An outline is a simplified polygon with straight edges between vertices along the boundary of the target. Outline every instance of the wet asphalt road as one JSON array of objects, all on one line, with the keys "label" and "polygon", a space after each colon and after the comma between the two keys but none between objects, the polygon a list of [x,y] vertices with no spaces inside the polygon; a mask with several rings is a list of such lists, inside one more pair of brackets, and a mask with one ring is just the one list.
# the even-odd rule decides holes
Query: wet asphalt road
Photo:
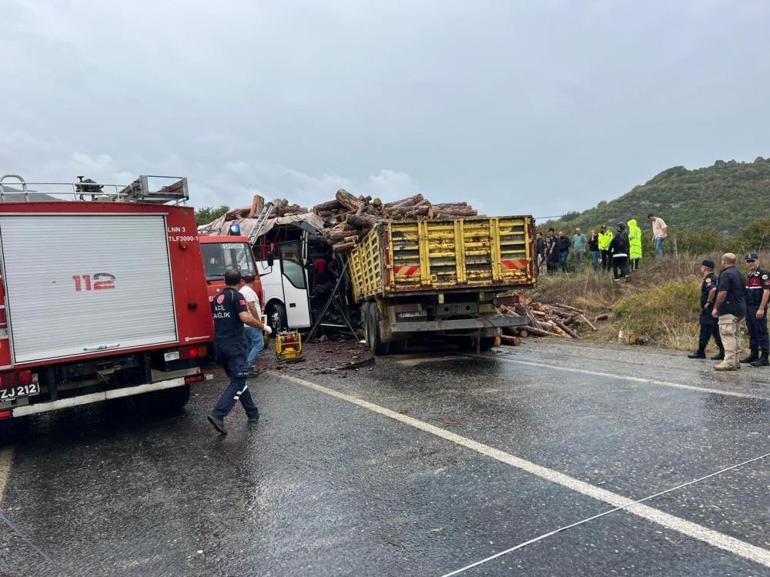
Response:
[{"label": "wet asphalt road", "polygon": [[[306,383],[263,374],[251,387],[264,417],[250,429],[239,406],[229,419],[230,435],[219,438],[204,418],[222,388],[222,378],[199,386],[184,412],[173,415],[155,413],[142,404],[83,408],[34,419],[26,436],[10,449],[0,449],[0,513],[0,576],[441,576],[538,537],[544,538],[459,574],[468,577],[522,575],[770,576],[770,457],[760,459],[645,501],[660,516],[652,520],[624,509],[587,521],[613,507],[585,492],[602,489],[637,501],[770,453],[770,370],[744,368],[740,373],[714,374],[710,363],[637,348],[604,348],[534,339],[521,347],[478,357],[430,351],[381,359],[371,369],[331,374],[292,372]],[[587,490],[576,490],[462,445],[464,438],[498,450],[586,483]],[[433,424],[445,438],[414,427],[409,422]],[[689,521],[697,536],[677,530]],[[350,397],[371,402],[366,408],[349,402]],[[552,535],[546,534],[581,521],[586,522]]]}]

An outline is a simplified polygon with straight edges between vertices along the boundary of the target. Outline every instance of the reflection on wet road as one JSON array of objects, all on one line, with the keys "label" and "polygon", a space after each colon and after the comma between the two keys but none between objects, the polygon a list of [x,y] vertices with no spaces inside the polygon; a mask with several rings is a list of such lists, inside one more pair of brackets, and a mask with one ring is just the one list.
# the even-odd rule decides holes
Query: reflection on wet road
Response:
[{"label": "reflection on wet road", "polygon": [[0,452],[0,508],[0,575],[254,575],[287,576],[436,575],[770,575],[770,456],[770,371],[744,369],[738,374],[714,374],[708,364],[661,352],[533,341],[525,346],[477,357],[427,351],[385,358],[369,369],[329,374],[295,371],[289,379],[280,374],[263,375],[251,386],[264,417],[256,428],[249,428],[239,407],[229,419],[230,435],[219,438],[204,419],[223,384],[221,377],[199,387],[185,411],[175,415],[156,414],[141,404],[83,408],[37,418],[10,451]]}]

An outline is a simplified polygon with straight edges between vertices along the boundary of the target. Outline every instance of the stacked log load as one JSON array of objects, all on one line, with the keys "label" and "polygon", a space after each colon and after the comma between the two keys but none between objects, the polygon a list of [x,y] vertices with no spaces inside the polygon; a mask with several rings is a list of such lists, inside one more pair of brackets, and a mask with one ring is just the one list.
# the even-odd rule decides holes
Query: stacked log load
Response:
[{"label": "stacked log load", "polygon": [[[301,215],[312,212],[322,219],[325,227],[323,233],[334,251],[340,253],[349,253],[365,235],[379,222],[388,221],[453,219],[478,216],[478,212],[466,202],[433,204],[420,193],[397,201],[385,203],[379,198],[368,196],[356,196],[344,189],[338,189],[334,199],[318,204],[309,210],[282,198],[274,200],[270,218]],[[250,207],[234,209],[213,223],[200,227],[200,234],[215,234],[222,229],[224,223],[235,222],[257,218],[265,203],[263,196],[255,195]]]},{"label": "stacked log load", "polygon": [[420,193],[394,202],[384,203],[380,198],[368,196],[355,196],[344,189],[338,189],[334,199],[314,206],[312,210],[325,221],[328,227],[325,231],[326,237],[335,252],[349,253],[356,245],[378,222],[408,220],[430,220],[478,216],[478,212],[471,206],[464,202],[456,203],[433,204]]}]

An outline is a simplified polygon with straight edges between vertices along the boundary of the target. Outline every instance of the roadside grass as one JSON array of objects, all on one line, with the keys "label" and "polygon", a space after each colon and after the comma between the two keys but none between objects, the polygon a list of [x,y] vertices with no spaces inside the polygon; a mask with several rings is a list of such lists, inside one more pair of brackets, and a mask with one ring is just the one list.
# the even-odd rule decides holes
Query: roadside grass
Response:
[{"label": "roadside grass", "polygon": [[609,321],[601,324],[596,333],[581,333],[584,338],[608,342],[620,340],[630,344],[646,344],[679,350],[692,350],[697,347],[700,285],[700,263],[705,257],[714,259],[714,255],[669,257],[655,261],[649,260],[629,276],[627,282],[613,282],[611,273],[587,271],[578,273],[543,275],[538,278],[537,286],[527,295],[543,303],[562,303],[582,308],[593,314],[610,313]]}]

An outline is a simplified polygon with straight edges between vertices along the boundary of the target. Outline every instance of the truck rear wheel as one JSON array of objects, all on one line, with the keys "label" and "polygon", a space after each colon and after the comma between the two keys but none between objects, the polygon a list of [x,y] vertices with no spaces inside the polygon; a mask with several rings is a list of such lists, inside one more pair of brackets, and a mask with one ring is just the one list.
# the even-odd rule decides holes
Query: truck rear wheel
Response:
[{"label": "truck rear wheel", "polygon": [[396,354],[405,354],[408,349],[408,339],[401,339],[403,340],[394,341],[390,343],[390,352]]},{"label": "truck rear wheel", "polygon": [[388,354],[391,343],[382,343],[379,325],[379,312],[376,304],[372,303],[366,307],[366,339],[370,349],[373,354],[379,356]]},{"label": "truck rear wheel", "polygon": [[[479,337],[471,337],[463,337],[459,344],[461,349],[475,353],[477,349],[476,344],[476,339]],[[495,337],[480,337],[480,344],[479,349],[482,353],[491,350],[495,343]]]}]

